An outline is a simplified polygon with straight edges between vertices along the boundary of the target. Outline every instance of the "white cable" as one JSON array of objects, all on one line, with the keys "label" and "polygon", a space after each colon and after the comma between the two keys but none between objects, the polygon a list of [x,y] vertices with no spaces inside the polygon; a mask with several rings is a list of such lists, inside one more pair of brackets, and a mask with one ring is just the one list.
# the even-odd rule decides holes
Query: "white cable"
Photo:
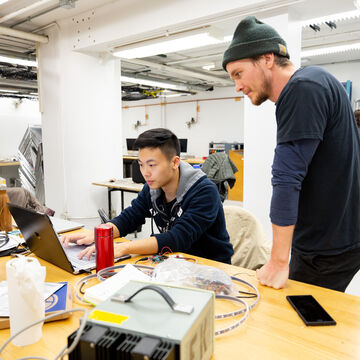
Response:
[{"label": "white cable", "polygon": [[74,292],[76,300],[76,301],[82,305],[91,305],[90,303],[85,301],[83,297],[81,295],[81,290],[83,286],[84,285],[92,278],[97,278],[97,274],[96,273],[84,277],[84,278],[79,279],[76,283],[74,287]]},{"label": "white cable", "polygon": [[[72,352],[75,347],[77,346],[86,324],[86,320],[88,316],[88,311],[85,309],[79,308],[74,309],[66,310],[49,315],[25,327],[17,332],[6,340],[3,344],[0,349],[0,354],[11,341],[16,337],[25,331],[34,326],[45,321],[53,318],[59,315],[75,312],[80,312],[80,311],[84,313],[83,317],[80,320],[81,325],[77,331],[77,334],[73,342],[69,348],[65,346],[61,351],[55,358],[55,360],[60,359]],[[24,357],[17,360],[36,359],[47,360],[46,358],[40,357]]]},{"label": "white cable", "polygon": [[243,300],[235,297],[224,295],[216,295],[216,298],[228,300],[242,303],[246,307],[240,312],[245,312],[245,313],[242,318],[238,321],[234,322],[231,326],[215,331],[215,336],[221,335],[230,331],[234,329],[243,323],[247,318],[249,314],[249,305]]}]

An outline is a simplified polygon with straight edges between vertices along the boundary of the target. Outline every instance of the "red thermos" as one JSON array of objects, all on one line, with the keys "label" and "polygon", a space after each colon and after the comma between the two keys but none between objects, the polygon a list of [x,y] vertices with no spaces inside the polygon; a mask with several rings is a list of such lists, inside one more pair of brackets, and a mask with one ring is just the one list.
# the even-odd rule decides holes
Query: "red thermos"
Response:
[{"label": "red thermos", "polygon": [[96,260],[96,270],[97,272],[104,268],[109,267],[114,265],[114,256],[113,233],[113,226],[105,224],[101,224],[94,228],[95,236]]}]

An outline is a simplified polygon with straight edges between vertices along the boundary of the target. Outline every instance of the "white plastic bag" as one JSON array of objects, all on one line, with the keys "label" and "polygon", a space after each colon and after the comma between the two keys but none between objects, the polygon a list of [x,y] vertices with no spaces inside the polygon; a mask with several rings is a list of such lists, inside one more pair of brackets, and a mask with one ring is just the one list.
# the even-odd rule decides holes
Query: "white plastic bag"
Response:
[{"label": "white plastic bag", "polygon": [[[6,269],[8,289],[8,294],[10,321],[10,330],[12,335],[28,325],[43,318],[45,314],[44,287],[46,268],[40,264],[36,258],[29,258],[20,255],[16,258],[8,261],[6,264]],[[42,336],[42,322],[24,332],[18,336],[12,341],[15,346],[25,346],[37,342]]]},{"label": "white plastic bag", "polygon": [[217,294],[222,295],[228,295],[235,294],[236,290],[231,278],[231,277],[221,270],[211,266],[197,264],[181,259],[171,257],[155,267],[152,278],[155,281],[163,283],[170,283],[176,285],[200,288],[213,291]]}]

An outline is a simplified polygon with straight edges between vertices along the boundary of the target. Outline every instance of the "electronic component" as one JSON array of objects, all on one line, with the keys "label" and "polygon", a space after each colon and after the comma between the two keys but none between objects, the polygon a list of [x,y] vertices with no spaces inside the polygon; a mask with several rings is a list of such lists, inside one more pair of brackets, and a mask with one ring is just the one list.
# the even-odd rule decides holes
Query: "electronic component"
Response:
[{"label": "electronic component", "polygon": [[[69,356],[69,360],[143,359],[170,360],[191,360],[195,359],[206,360],[211,358],[214,348],[214,293],[204,290],[187,288],[136,281],[130,281],[113,296],[93,309],[89,316],[83,333],[77,346]],[[75,338],[76,332],[68,337],[69,347]]]}]

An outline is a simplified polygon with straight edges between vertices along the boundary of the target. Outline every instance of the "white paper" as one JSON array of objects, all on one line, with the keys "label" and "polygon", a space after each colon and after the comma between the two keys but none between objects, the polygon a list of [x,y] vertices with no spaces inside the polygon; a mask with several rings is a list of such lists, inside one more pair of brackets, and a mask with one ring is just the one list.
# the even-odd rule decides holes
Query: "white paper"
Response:
[{"label": "white paper", "polygon": [[0,249],[0,251],[2,251],[17,247],[19,244],[24,243],[24,239],[19,236],[15,235],[13,235],[9,234],[9,240],[6,245],[2,246]]},{"label": "white paper", "polygon": [[151,281],[151,277],[139,270],[131,264],[127,264],[123,269],[114,275],[102,282],[87,289],[86,290],[83,298],[93,304],[97,305],[104,301],[108,298],[114,294],[121,288],[131,280],[147,281]]},{"label": "white paper", "polygon": [[[9,317],[8,295],[8,290],[7,281],[5,280],[0,282],[0,317]],[[45,282],[44,293],[44,299],[47,299],[59,289],[65,285],[66,284],[60,283],[51,283],[47,282],[46,284]]]}]

